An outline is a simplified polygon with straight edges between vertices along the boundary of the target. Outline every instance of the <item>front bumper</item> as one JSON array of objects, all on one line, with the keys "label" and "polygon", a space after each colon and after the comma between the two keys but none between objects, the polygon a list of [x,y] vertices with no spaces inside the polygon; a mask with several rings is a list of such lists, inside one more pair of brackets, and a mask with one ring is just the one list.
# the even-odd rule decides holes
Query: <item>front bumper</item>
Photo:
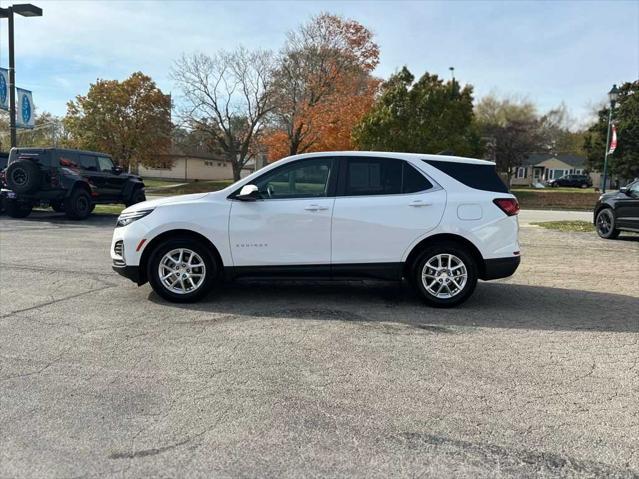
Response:
[{"label": "front bumper", "polygon": [[484,270],[481,279],[484,280],[490,280],[508,277],[514,274],[518,267],[521,260],[520,256],[513,256],[504,258],[488,259],[484,260]]},{"label": "front bumper", "polygon": [[140,270],[139,266],[125,266],[127,265],[122,266],[114,264],[112,266],[113,270],[122,276],[129,279],[140,286]]}]

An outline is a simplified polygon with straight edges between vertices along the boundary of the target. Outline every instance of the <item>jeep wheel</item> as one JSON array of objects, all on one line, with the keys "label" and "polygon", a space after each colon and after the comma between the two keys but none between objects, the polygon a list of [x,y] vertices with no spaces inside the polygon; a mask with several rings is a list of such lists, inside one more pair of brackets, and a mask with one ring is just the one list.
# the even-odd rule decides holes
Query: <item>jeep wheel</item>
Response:
[{"label": "jeep wheel", "polygon": [[91,197],[87,191],[82,188],[76,188],[69,197],[64,202],[64,208],[68,218],[79,220],[84,219],[90,215],[92,202]]},{"label": "jeep wheel", "polygon": [[463,247],[455,245],[448,246],[443,244],[428,247],[416,261],[414,271],[414,284],[422,299],[432,306],[439,307],[453,307],[467,300],[474,291],[478,279],[477,266],[473,257]]},{"label": "jeep wheel", "polygon": [[146,201],[145,193],[143,188],[139,187],[134,190],[129,200],[130,201],[125,202],[125,206],[128,207],[141,202]]},{"label": "jeep wheel", "polygon": [[5,199],[3,202],[5,209],[9,217],[16,218],[23,218],[28,217],[32,210],[32,205],[28,203],[19,202],[14,199]]},{"label": "jeep wheel", "polygon": [[15,192],[23,194],[31,192],[35,190],[40,186],[41,180],[41,175],[38,165],[28,160],[21,160],[13,163],[6,168],[5,180],[9,188]]},{"label": "jeep wheel", "polygon": [[61,200],[54,200],[50,202],[50,204],[51,208],[56,212],[61,213],[65,211],[64,206],[64,202]]},{"label": "jeep wheel", "polygon": [[217,262],[210,253],[209,248],[200,242],[190,238],[177,238],[167,240],[158,246],[152,253],[147,268],[147,276],[154,291],[163,298],[173,302],[178,302],[182,303],[195,301],[201,298],[211,290],[218,276],[219,268]]}]

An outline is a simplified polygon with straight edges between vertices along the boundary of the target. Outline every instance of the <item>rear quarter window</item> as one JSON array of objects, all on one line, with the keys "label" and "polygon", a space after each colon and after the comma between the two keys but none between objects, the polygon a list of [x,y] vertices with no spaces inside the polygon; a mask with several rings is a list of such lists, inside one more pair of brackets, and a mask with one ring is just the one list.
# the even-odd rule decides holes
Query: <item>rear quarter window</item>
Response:
[{"label": "rear quarter window", "polygon": [[451,177],[469,187],[480,190],[503,193],[510,192],[497,173],[494,165],[467,163],[447,161],[431,160],[422,160],[426,163],[436,168]]}]

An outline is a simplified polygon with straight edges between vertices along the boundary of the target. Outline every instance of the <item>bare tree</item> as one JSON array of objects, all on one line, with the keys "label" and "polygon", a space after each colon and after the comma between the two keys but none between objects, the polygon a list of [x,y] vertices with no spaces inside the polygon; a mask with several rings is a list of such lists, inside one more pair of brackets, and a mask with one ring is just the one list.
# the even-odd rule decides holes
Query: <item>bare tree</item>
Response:
[{"label": "bare tree", "polygon": [[209,135],[212,141],[224,154],[232,164],[234,179],[238,181],[242,169],[253,156],[254,152],[252,148],[264,125],[264,118],[273,108],[271,83],[273,66],[273,55],[267,51],[249,51],[244,48],[239,48],[231,52],[221,51],[212,56],[202,54],[184,55],[175,64],[170,74],[181,90],[185,106],[180,114],[185,124]]},{"label": "bare tree", "polygon": [[327,102],[343,81],[360,82],[370,74],[379,61],[379,48],[372,40],[372,33],[356,21],[348,20],[338,16],[322,13],[288,34],[286,43],[280,55],[274,77],[274,98],[276,107],[272,116],[276,128],[285,131],[288,138],[290,155],[301,153],[312,146],[318,130],[312,126],[313,117],[311,111],[320,104]]}]

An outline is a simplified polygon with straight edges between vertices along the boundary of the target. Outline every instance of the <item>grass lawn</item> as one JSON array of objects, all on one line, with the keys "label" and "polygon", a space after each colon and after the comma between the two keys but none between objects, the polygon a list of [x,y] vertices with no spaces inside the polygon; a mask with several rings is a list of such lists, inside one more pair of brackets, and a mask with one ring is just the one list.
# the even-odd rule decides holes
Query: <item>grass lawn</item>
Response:
[{"label": "grass lawn", "polygon": [[170,196],[194,193],[200,193],[220,190],[235,182],[232,180],[213,180],[211,181],[197,181],[173,187],[168,187],[155,190],[149,193],[156,195]]},{"label": "grass lawn", "polygon": [[182,183],[182,182],[178,180],[158,179],[146,179],[142,178],[146,189],[158,188],[165,187]]},{"label": "grass lawn", "polygon": [[566,232],[595,232],[595,229],[593,223],[585,221],[552,221],[548,222],[536,222],[531,224],[545,228],[555,230]]}]

